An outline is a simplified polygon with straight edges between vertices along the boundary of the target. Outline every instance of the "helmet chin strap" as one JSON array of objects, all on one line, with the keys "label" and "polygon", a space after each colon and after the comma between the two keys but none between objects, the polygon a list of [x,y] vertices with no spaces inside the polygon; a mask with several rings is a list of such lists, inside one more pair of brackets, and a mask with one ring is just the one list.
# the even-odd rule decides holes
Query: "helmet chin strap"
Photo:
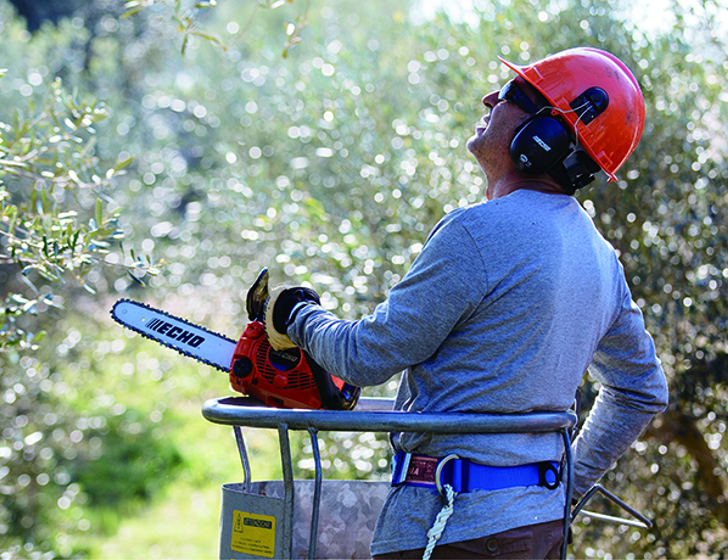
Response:
[{"label": "helmet chin strap", "polygon": [[549,110],[551,114],[558,113],[562,116],[571,113],[576,113],[578,117],[571,128],[575,136],[578,137],[577,126],[584,116],[589,109],[591,104],[586,100],[583,104],[573,108],[569,110],[564,110],[554,106],[546,107],[542,108],[539,112],[540,113],[545,110]]}]

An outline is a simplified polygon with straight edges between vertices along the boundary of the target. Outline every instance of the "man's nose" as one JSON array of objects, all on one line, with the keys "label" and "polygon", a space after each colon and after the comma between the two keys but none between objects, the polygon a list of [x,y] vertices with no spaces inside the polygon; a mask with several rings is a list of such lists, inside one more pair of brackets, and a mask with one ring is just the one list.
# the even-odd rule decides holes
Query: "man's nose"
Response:
[{"label": "man's nose", "polygon": [[496,90],[487,94],[487,95],[482,98],[482,102],[485,107],[492,109],[496,104],[500,102],[498,98],[500,91]]}]

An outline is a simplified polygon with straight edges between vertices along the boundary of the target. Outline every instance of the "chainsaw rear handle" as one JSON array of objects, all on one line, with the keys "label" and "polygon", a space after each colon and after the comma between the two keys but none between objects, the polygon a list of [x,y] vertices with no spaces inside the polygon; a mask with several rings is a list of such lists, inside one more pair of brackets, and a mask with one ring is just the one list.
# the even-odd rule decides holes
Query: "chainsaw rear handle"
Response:
[{"label": "chainsaw rear handle", "polygon": [[362,390],[361,387],[357,387],[344,382],[341,388],[337,387],[331,374],[325,370],[305,351],[302,352],[308,365],[319,393],[323,408],[329,410],[351,410],[355,407]]}]

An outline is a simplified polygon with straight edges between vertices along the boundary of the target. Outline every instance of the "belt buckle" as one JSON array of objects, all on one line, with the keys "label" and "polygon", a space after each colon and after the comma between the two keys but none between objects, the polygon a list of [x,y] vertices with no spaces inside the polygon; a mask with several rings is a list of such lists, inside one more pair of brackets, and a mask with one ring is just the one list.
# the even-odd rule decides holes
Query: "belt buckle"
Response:
[{"label": "belt buckle", "polygon": [[435,475],[435,482],[437,490],[441,495],[446,496],[443,490],[441,482],[442,469],[448,462],[452,460],[457,460],[461,458],[456,454],[450,454],[441,460],[438,465]]}]

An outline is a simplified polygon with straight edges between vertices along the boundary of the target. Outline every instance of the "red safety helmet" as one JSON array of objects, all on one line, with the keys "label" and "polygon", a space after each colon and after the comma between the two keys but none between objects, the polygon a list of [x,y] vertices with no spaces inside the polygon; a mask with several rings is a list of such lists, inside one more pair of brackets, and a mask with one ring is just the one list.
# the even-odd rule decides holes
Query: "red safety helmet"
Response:
[{"label": "red safety helmet", "polygon": [[[554,114],[561,116],[574,130],[581,145],[607,175],[610,181],[617,180],[616,173],[636,147],[641,137],[645,118],[644,100],[638,82],[628,67],[612,54],[595,48],[579,47],[560,52],[527,66],[518,66],[499,57],[501,61],[539,91],[555,108]],[[586,92],[599,88],[608,95],[608,106],[590,120],[578,111],[580,101]]]}]

